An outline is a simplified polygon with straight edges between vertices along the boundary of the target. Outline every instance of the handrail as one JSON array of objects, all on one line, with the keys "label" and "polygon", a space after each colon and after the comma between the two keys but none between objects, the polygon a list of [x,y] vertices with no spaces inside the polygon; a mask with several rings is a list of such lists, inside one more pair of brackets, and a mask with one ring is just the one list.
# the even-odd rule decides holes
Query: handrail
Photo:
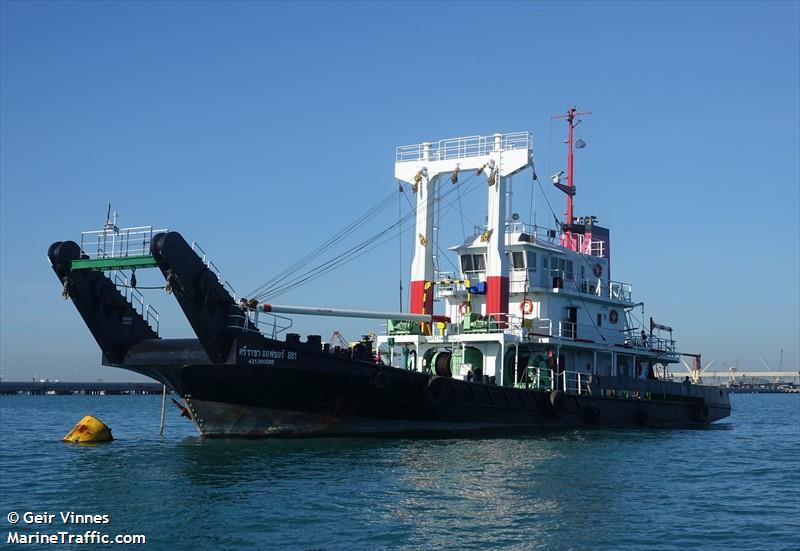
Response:
[{"label": "handrail", "polygon": [[133,256],[145,256],[150,255],[150,245],[153,235],[168,231],[167,229],[155,229],[151,226],[140,226],[140,227],[105,229],[82,232],[80,247],[82,253],[90,259],[115,258],[121,258]]},{"label": "handrail", "polygon": [[149,304],[147,304],[146,309],[146,315],[145,317],[148,324],[155,329],[155,332],[158,336],[159,332],[160,316],[156,309]]},{"label": "handrail", "polygon": [[206,266],[217,278],[220,283],[231,295],[235,302],[236,299],[236,293],[234,289],[227,280],[223,279],[221,270],[219,269],[209,257],[205,250],[195,241],[193,241],[191,247],[192,249]]},{"label": "handrail", "polygon": [[[275,339],[279,335],[289,329],[293,326],[293,319],[287,317],[272,313],[259,312],[255,319],[245,314],[229,314],[228,319],[229,319],[228,328],[239,330],[244,333],[249,332],[262,334],[266,333],[257,327],[262,325],[268,328],[271,338]],[[262,320],[260,316],[269,316],[269,321]],[[250,324],[245,322],[250,320]],[[279,324],[279,320],[283,322]]]},{"label": "handrail", "polygon": [[542,367],[527,367],[524,376],[524,380],[518,381],[515,374],[514,386],[517,388],[532,388],[538,390],[561,390],[568,394],[591,394],[591,384],[593,380],[593,374],[576,371],[560,371],[556,377],[556,371],[550,368]]},{"label": "handrail", "polygon": [[151,305],[145,302],[144,295],[137,289],[131,286],[127,277],[120,270],[115,270],[112,277],[110,279],[120,293],[131,305],[136,312],[140,314],[156,333],[158,336],[160,328],[160,316],[157,310]]},{"label": "handrail", "polygon": [[532,149],[532,135],[528,132],[517,132],[497,135],[491,135],[483,136],[477,135],[445,139],[432,143],[428,142],[396,147],[396,162],[418,161],[426,159],[431,160],[440,160],[457,159],[487,155],[497,150],[497,138],[501,139],[498,147],[502,151],[528,149]]}]

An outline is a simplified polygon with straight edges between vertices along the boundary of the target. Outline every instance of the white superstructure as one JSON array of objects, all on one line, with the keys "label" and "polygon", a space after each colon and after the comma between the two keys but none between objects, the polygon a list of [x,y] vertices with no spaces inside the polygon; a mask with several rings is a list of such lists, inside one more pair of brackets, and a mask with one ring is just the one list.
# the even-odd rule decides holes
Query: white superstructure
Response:
[{"label": "white superstructure", "polygon": [[[568,390],[581,393],[595,374],[649,378],[664,377],[667,365],[679,361],[671,328],[652,321],[645,325],[642,303],[634,300],[630,284],[611,279],[610,234],[593,216],[568,218],[557,230],[527,225],[511,218],[506,206],[506,178],[533,165],[533,149],[529,132],[463,137],[397,148],[395,176],[411,185],[417,196],[415,250],[411,273],[410,312],[424,314],[444,314],[450,322],[424,323],[390,321],[388,334],[378,338],[379,343],[390,350],[392,358],[401,353],[407,368],[465,379],[490,380],[502,386],[539,384]],[[450,248],[458,258],[459,273],[434,272],[433,246],[437,186],[458,184],[458,175],[471,170],[486,179],[487,221],[461,244]],[[561,172],[553,177],[553,183],[567,194],[569,215],[575,193],[572,166],[574,120],[578,113],[572,108],[565,117],[569,124],[568,184],[561,184]]]}]

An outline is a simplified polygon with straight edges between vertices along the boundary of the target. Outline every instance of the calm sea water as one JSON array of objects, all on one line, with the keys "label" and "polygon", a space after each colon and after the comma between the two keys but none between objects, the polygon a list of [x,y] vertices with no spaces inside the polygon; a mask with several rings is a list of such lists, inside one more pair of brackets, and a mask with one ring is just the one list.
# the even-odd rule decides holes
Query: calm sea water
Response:
[{"label": "calm sea water", "polygon": [[[24,523],[10,528],[7,513],[71,511],[109,515],[110,524],[99,526],[104,533],[146,534],[149,548],[179,549],[211,545],[219,549],[610,549],[730,549],[765,550],[800,549],[800,395],[733,395],[734,414],[730,419],[707,430],[574,431],[520,438],[473,440],[383,440],[327,439],[287,441],[201,441],[190,423],[169,408],[165,436],[159,437],[160,396],[56,396],[0,398],[0,535],[5,546],[10,529],[25,532]],[[59,441],[84,414],[94,414],[110,425],[117,440],[109,444],[77,447]],[[53,533],[66,528],[59,522],[26,530]],[[65,529],[78,534],[99,527],[79,524]]]}]

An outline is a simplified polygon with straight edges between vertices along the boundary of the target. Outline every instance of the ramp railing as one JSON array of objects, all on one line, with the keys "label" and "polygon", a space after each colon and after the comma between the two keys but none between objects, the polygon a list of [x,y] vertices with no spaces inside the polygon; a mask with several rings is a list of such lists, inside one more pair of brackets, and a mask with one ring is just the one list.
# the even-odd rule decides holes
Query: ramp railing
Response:
[{"label": "ramp railing", "polygon": [[194,252],[198,255],[211,272],[215,274],[220,283],[230,294],[234,301],[236,300],[236,292],[230,283],[222,277],[221,271],[208,256],[206,252],[197,242],[193,241],[191,247]]}]

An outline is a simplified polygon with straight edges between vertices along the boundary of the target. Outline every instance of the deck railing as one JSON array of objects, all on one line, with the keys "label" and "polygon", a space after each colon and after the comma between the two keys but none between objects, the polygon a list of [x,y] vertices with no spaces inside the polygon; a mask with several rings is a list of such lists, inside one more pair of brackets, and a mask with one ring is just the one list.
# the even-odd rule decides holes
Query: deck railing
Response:
[{"label": "deck railing", "polygon": [[441,160],[447,160],[483,156],[498,150],[497,138],[499,137],[499,151],[526,149],[532,149],[532,135],[528,132],[517,132],[504,134],[482,136],[478,135],[461,137],[447,139],[436,142],[429,142],[397,147],[396,152],[396,162],[430,160],[434,161]]},{"label": "deck railing", "polygon": [[575,394],[580,395],[587,394],[591,394],[591,390],[590,386],[593,380],[593,374],[584,372],[570,371],[564,371],[557,373],[552,369],[540,367],[529,367],[525,369],[524,380],[520,381],[515,378],[514,387],[519,388],[528,388],[547,391],[557,390],[561,390],[568,394]]},{"label": "deck railing", "polygon": [[154,229],[152,225],[119,229],[115,227],[107,229],[82,232],[80,246],[82,253],[91,259],[110,258],[118,258],[134,256],[145,256],[150,254],[150,245],[153,235],[168,231],[167,229]]},{"label": "deck railing", "polygon": [[243,313],[231,314],[228,317],[228,328],[245,333],[256,333],[269,336],[270,338],[275,339],[281,334],[291,328],[293,324],[293,320],[288,317],[272,313],[256,312],[257,315],[252,317]]}]

